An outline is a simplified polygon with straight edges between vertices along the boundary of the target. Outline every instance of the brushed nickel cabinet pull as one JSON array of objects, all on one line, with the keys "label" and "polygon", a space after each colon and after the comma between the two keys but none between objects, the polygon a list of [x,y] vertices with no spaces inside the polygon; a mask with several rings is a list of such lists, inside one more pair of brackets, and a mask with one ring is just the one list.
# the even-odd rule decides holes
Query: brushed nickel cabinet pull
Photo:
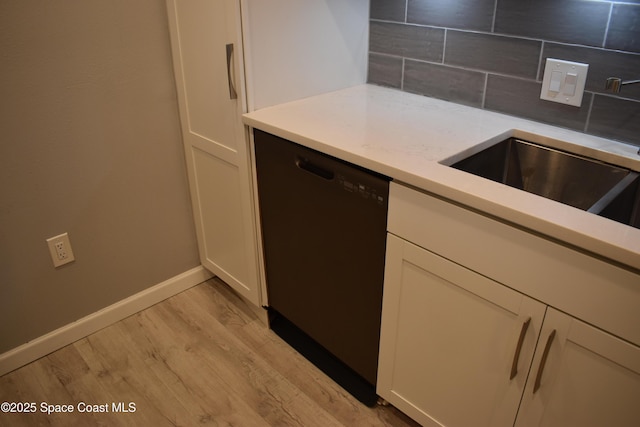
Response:
[{"label": "brushed nickel cabinet pull", "polygon": [[510,376],[510,380],[516,376],[518,371],[517,368],[520,354],[524,340],[527,331],[531,321],[531,316],[524,322],[523,322],[519,337],[514,356],[511,369]]},{"label": "brushed nickel cabinet pull", "polygon": [[555,328],[550,334],[547,340],[543,354],[540,363],[536,377],[534,385],[533,391],[534,395],[540,387],[541,383],[541,379],[545,366],[548,355],[549,352],[556,333]]},{"label": "brushed nickel cabinet pull", "polygon": [[234,49],[234,44],[227,44],[226,47],[227,71],[228,82],[229,88],[229,93],[230,99],[237,99],[237,94],[233,84],[233,81],[231,73],[231,63],[233,55]]}]

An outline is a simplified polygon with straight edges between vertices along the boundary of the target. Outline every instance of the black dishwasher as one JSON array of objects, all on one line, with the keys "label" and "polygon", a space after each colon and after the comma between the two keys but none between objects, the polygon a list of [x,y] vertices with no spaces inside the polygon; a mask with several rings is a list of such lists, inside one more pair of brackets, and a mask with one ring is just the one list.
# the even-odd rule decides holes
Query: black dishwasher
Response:
[{"label": "black dishwasher", "polygon": [[389,178],[258,130],[254,129],[258,192],[266,270],[269,310],[272,315],[271,328],[290,344],[362,402],[370,406],[376,402],[375,388],[377,369],[385,253]]}]

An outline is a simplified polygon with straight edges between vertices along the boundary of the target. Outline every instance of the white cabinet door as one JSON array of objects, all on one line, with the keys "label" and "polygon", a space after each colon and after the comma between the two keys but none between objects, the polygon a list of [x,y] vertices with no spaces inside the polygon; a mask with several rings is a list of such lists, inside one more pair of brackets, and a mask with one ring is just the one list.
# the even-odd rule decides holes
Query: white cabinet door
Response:
[{"label": "white cabinet door", "polygon": [[[378,394],[425,426],[513,426],[544,315],[544,305],[485,277],[390,234],[388,236],[379,366],[377,390]],[[514,358],[517,371],[511,379]]]},{"label": "white cabinet door", "polygon": [[167,0],[169,21],[183,137],[190,183],[196,230],[202,264],[255,304],[261,303],[257,273],[257,251],[248,141],[246,131],[241,122],[241,115],[245,109],[245,98],[239,0]]},{"label": "white cabinet door", "polygon": [[640,425],[640,348],[619,339],[556,310],[548,308],[538,346],[518,417],[516,426],[599,427],[604,426],[631,427]]}]

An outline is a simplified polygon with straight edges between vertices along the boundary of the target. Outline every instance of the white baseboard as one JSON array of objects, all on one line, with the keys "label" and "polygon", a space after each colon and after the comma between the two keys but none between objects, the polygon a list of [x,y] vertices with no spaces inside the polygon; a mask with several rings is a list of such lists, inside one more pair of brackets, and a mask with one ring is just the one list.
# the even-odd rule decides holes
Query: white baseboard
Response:
[{"label": "white baseboard", "polygon": [[112,324],[207,280],[214,275],[200,266],[178,275],[78,320],[55,330],[0,355],[0,375],[10,372]]}]

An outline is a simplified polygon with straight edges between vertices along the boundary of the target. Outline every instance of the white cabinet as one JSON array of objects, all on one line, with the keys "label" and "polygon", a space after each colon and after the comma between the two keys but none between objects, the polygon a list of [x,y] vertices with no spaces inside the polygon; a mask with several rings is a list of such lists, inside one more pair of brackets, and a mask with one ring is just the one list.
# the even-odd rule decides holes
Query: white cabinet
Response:
[{"label": "white cabinet", "polygon": [[241,115],[247,111],[364,83],[367,63],[369,0],[323,0],[301,2],[297,0],[167,0],[169,24],[182,129],[200,257],[203,265],[256,305],[267,305],[260,265],[260,241],[253,184],[253,162],[249,130],[243,126]]},{"label": "white cabinet", "polygon": [[247,136],[240,117],[245,110],[242,39],[239,2],[235,0],[192,0],[186,1],[168,0],[168,11],[184,145],[191,192],[193,210],[201,260],[203,265],[256,305],[260,303],[260,292],[258,279],[256,235],[253,207],[251,168]]},{"label": "white cabinet", "polygon": [[[518,415],[516,426],[598,427],[603,426],[640,426],[640,348],[639,348],[550,307],[545,317],[540,339]],[[548,346],[546,360],[544,355]]]},{"label": "white cabinet", "polygon": [[378,382],[378,393],[406,413],[426,426],[512,426],[523,391],[545,310],[544,305],[489,279],[390,234],[387,243],[387,252]]},{"label": "white cabinet", "polygon": [[[639,275],[602,261],[440,199],[393,183],[391,190],[378,383],[378,394],[426,426],[594,426],[640,426],[640,349],[637,345],[640,301]],[[589,323],[576,319],[575,312],[589,318]],[[513,360],[517,360],[517,374],[512,378]],[[547,293],[547,287],[557,288],[555,294]],[[566,281],[573,276],[578,283]]]}]

